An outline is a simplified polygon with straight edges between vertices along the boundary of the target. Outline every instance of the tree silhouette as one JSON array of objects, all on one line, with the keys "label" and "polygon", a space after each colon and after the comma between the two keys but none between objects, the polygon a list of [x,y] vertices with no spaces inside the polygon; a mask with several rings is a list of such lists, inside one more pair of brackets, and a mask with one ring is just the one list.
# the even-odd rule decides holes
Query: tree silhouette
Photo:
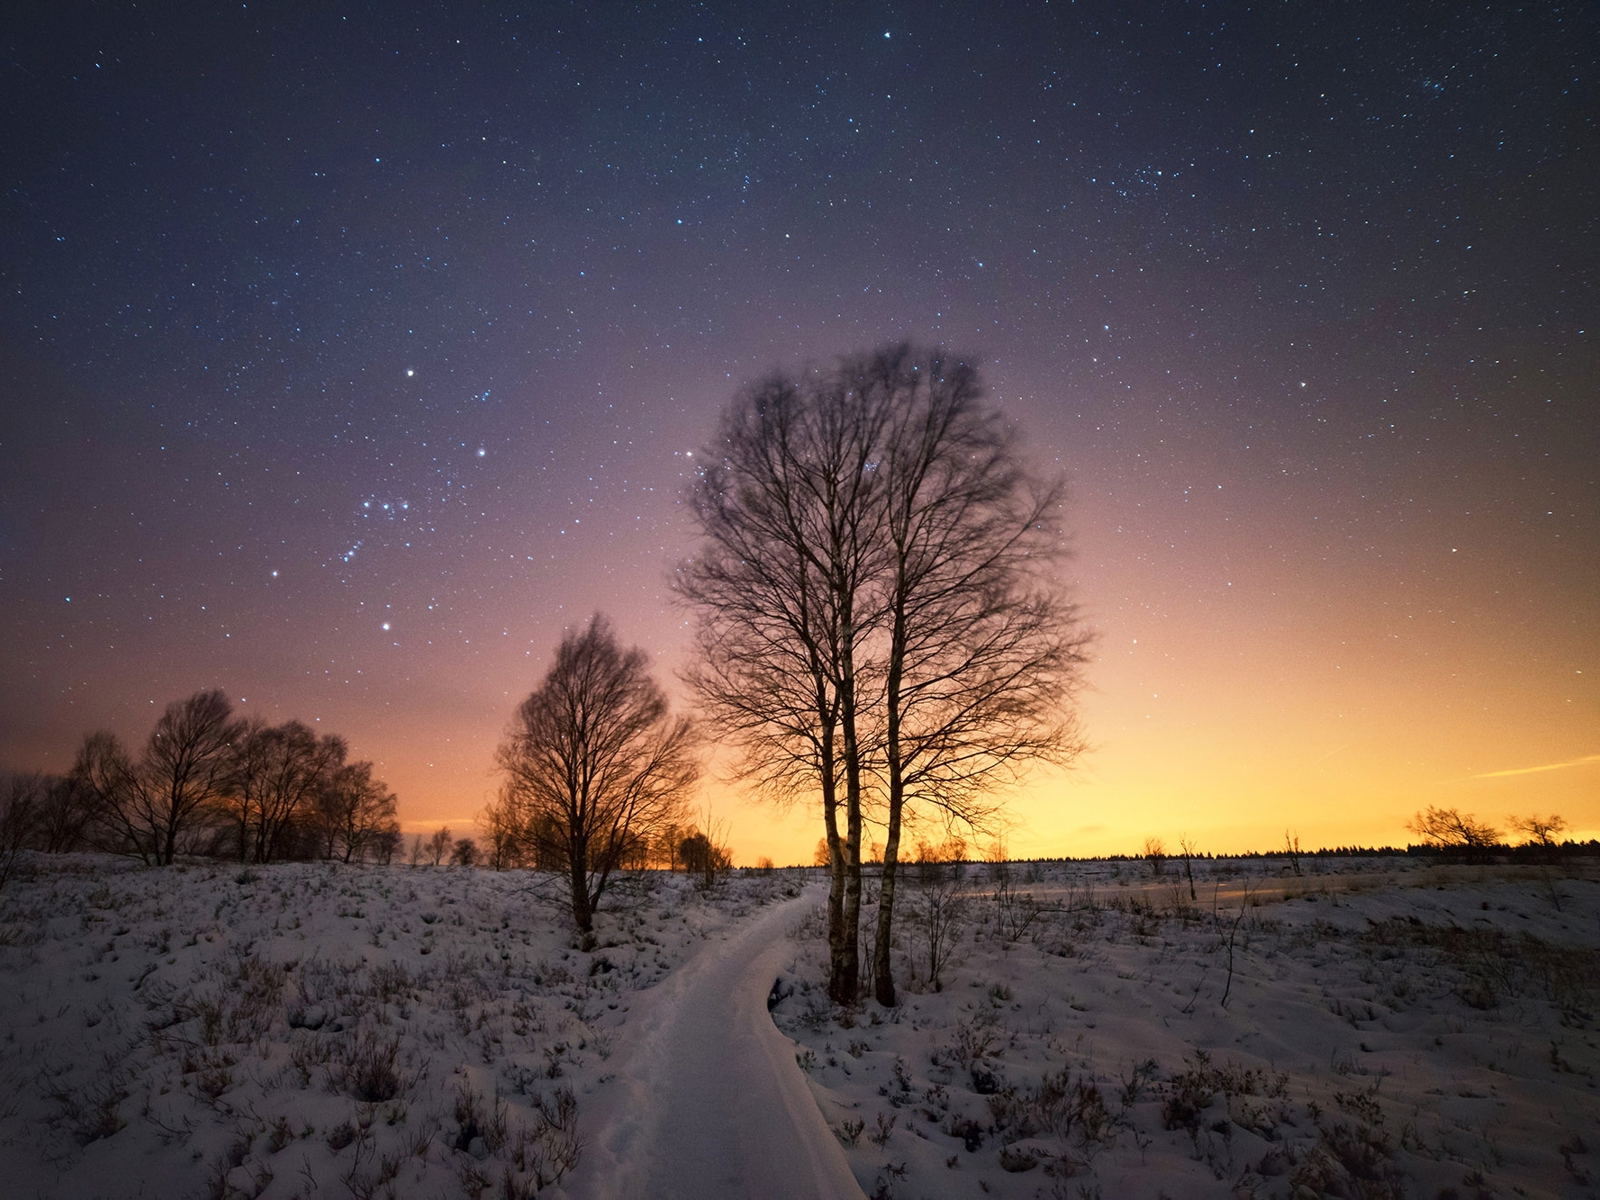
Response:
[{"label": "tree silhouette", "polygon": [[1053,521],[1061,490],[1035,481],[1022,465],[1014,436],[985,400],[974,369],[958,358],[899,345],[794,376],[774,375],[734,397],[689,497],[702,540],[696,556],[679,567],[677,590],[696,610],[698,657],[688,676],[700,700],[743,753],[742,772],[780,800],[818,789],[829,861],[830,997],[849,1003],[858,991],[861,825],[868,804],[881,805],[886,834],[872,975],[879,1000],[894,1003],[890,956],[901,827],[908,803],[933,804],[949,819],[981,827],[993,813],[987,790],[1033,759],[1068,760],[1082,748],[1069,716],[1086,638],[1053,577],[1062,541]]},{"label": "tree silhouette", "polygon": [[248,724],[237,741],[226,803],[237,828],[239,859],[267,863],[283,855],[286,830],[313,821],[318,801],[345,765],[346,743],[338,735],[319,735],[298,720],[272,727],[257,719]]},{"label": "tree silhouette", "polygon": [[1015,436],[985,398],[975,368],[959,358],[900,346],[841,364],[841,372],[862,403],[885,414],[881,452],[875,464],[885,490],[881,600],[884,689],[884,781],[887,794],[886,833],[873,964],[875,996],[885,1006],[896,1003],[890,956],[901,829],[907,801],[920,801],[969,826],[985,825],[993,813],[985,794],[1031,760],[1069,761],[1082,750],[1070,709],[1088,639],[1053,575],[1062,554],[1062,535],[1055,523],[1062,487],[1034,481],[1021,462]]},{"label": "tree silhouette", "polygon": [[1407,822],[1407,828],[1421,838],[1424,844],[1441,850],[1466,852],[1469,856],[1479,855],[1499,843],[1500,830],[1468,814],[1464,814],[1453,808],[1439,808],[1429,806]]},{"label": "tree silhouette", "polygon": [[340,764],[321,778],[309,817],[322,857],[350,863],[373,858],[386,862],[401,841],[397,812],[397,798],[382,781],[374,778],[372,762],[358,761]]},{"label": "tree silhouette", "polygon": [[1512,816],[1508,818],[1508,824],[1512,830],[1523,835],[1527,839],[1526,844],[1548,850],[1557,847],[1556,837],[1567,829],[1567,822],[1562,816],[1553,813],[1548,816],[1531,815],[1524,817]]},{"label": "tree silhouette", "polygon": [[33,841],[42,810],[50,793],[51,781],[39,772],[13,772],[0,777],[0,891],[4,888],[15,868],[19,855]]},{"label": "tree silhouette", "polygon": [[830,876],[827,925],[830,950],[829,995],[840,1004],[854,1001],[859,986],[862,814],[870,737],[863,737],[872,683],[861,675],[863,644],[877,615],[864,610],[869,580],[881,569],[881,490],[872,462],[885,414],[865,406],[834,377],[814,375],[798,380],[775,374],[738,394],[722,417],[716,441],[690,491],[689,504],[701,536],[700,550],[678,570],[674,586],[697,613],[697,660],[686,674],[702,706],[714,717],[721,738],[741,750],[743,775],[782,803],[815,787],[820,797]]},{"label": "tree silhouette", "polygon": [[539,686],[520,706],[496,757],[504,778],[500,801],[505,822],[527,841],[537,861],[559,866],[566,879],[573,922],[587,936],[610,879],[637,838],[648,838],[681,815],[685,800],[698,775],[688,720],[670,718],[664,693],[650,676],[642,649],[622,650],[608,620],[597,614],[583,631],[563,636],[554,662]]},{"label": "tree silhouette", "polygon": [[117,848],[156,865],[171,864],[176,854],[222,805],[231,785],[235,748],[245,726],[233,718],[231,704],[220,690],[202,691],[168,705],[152,732],[138,760],[131,759],[114,735],[103,731],[87,735],[72,774],[91,796],[97,822],[106,829]]}]

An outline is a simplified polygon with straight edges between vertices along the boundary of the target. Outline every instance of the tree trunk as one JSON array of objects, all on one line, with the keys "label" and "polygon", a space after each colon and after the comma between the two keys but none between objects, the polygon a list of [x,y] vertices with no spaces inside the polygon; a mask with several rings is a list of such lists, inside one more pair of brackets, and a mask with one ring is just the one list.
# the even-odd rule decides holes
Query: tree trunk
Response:
[{"label": "tree trunk", "polygon": [[837,772],[833,756],[833,735],[831,730],[824,730],[822,757],[824,765],[821,778],[826,841],[829,853],[829,891],[827,909],[827,931],[830,961],[828,993],[830,999],[841,1004],[850,1002],[845,990],[852,973],[848,967],[844,898],[845,892],[845,851],[838,831]]},{"label": "tree trunk", "polygon": [[855,722],[856,716],[851,641],[854,629],[846,625],[844,667],[841,690],[846,786],[845,892],[843,910],[843,945],[841,958],[842,976],[839,981],[840,1003],[850,1004],[856,1001],[859,991],[859,935],[862,886],[861,865],[861,762]]},{"label": "tree trunk", "polygon": [[896,992],[892,976],[891,948],[894,903],[896,893],[898,848],[900,840],[904,794],[900,733],[901,686],[903,674],[905,630],[903,615],[897,610],[891,640],[890,659],[886,687],[886,752],[888,771],[889,805],[873,960],[874,992],[876,1000],[885,1007],[896,1006]]},{"label": "tree trunk", "polygon": [[586,946],[593,941],[593,915],[587,881],[586,847],[580,843],[569,842],[568,864],[570,881],[571,909],[575,925],[582,936],[579,941]]},{"label": "tree trunk", "polygon": [[179,826],[179,800],[175,795],[168,798],[171,806],[162,833],[157,855],[157,865],[171,865],[175,858],[176,838]]},{"label": "tree trunk", "polygon": [[891,953],[893,912],[897,879],[897,857],[900,834],[899,824],[901,800],[896,794],[890,801],[890,825],[886,838],[879,898],[879,909],[873,956],[874,992],[877,1002],[885,1007],[893,1007],[898,1003],[892,975]]}]

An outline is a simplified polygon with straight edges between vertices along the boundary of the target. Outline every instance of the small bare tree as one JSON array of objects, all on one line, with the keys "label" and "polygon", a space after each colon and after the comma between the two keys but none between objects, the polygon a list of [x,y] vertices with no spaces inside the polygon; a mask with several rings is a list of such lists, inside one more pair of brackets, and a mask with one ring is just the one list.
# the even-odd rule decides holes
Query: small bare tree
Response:
[{"label": "small bare tree", "polygon": [[479,815],[478,824],[486,832],[488,844],[485,852],[487,865],[496,872],[522,865],[523,859],[518,831],[509,819],[509,815],[502,804],[489,803]]},{"label": "small bare tree", "polygon": [[212,689],[169,704],[150,735],[139,760],[132,760],[113,734],[102,732],[89,735],[80,751],[73,776],[93,798],[97,819],[119,849],[156,865],[170,864],[199,826],[213,819],[229,790],[235,763],[235,746],[245,726],[233,719],[231,705],[222,691]]},{"label": "small bare tree", "polygon": [[272,727],[258,720],[247,725],[238,739],[226,804],[237,825],[239,859],[267,863],[282,855],[286,831],[311,819],[319,797],[343,767],[347,751],[345,740],[335,735],[319,736],[299,720]]},{"label": "small bare tree", "polygon": [[397,815],[397,797],[373,773],[373,764],[367,760],[342,764],[322,777],[314,801],[310,820],[317,837],[319,851],[325,859],[336,859],[348,863],[391,855],[401,839]]},{"label": "small bare tree", "polygon": [[693,828],[681,841],[679,857],[687,873],[698,877],[698,886],[707,890],[715,885],[719,877],[731,869],[731,855],[725,846],[719,845],[712,835]]},{"label": "small bare tree", "polygon": [[912,877],[913,883],[906,915],[914,974],[920,976],[927,989],[937,992],[942,990],[942,972],[949,963],[960,940],[970,902],[958,864],[938,861],[938,851],[929,845],[928,854]]},{"label": "small bare tree", "polygon": [[1284,837],[1284,851],[1289,860],[1294,874],[1299,877],[1302,873],[1300,861],[1301,852],[1301,846],[1298,834],[1292,834],[1286,829]]},{"label": "small bare tree", "polygon": [[1567,823],[1563,817],[1555,814],[1547,816],[1531,815],[1524,817],[1510,816],[1507,822],[1510,828],[1523,836],[1526,840],[1525,844],[1548,850],[1557,847],[1557,837],[1567,829]]},{"label": "small bare tree", "polygon": [[70,777],[50,777],[48,789],[43,799],[36,807],[33,836],[30,845],[46,853],[64,853],[80,849],[85,845],[90,824],[93,819],[92,800],[81,783]]},{"label": "small bare tree", "polygon": [[1149,865],[1152,875],[1159,876],[1163,874],[1165,860],[1167,856],[1163,840],[1158,837],[1146,837],[1143,849],[1143,856]]},{"label": "small bare tree", "polygon": [[1196,853],[1195,844],[1187,834],[1181,834],[1179,842],[1179,852],[1192,903],[1197,901],[1197,896],[1192,867],[1192,861]]},{"label": "small bare tree", "polygon": [[1441,850],[1480,854],[1499,844],[1501,831],[1469,814],[1464,814],[1455,809],[1430,806],[1407,821],[1407,828],[1422,839],[1423,844]]},{"label": "small bare tree", "polygon": [[1567,829],[1567,823],[1563,817],[1553,813],[1548,816],[1530,815],[1525,817],[1509,816],[1508,825],[1527,840],[1522,844],[1538,851],[1536,857],[1541,863],[1540,872],[1553,905],[1559,912],[1562,908],[1560,892],[1546,867],[1556,859],[1557,837]]},{"label": "small bare tree", "polygon": [[679,816],[698,775],[689,722],[669,716],[665,695],[649,674],[642,649],[622,650],[608,620],[597,614],[582,632],[566,634],[542,683],[520,706],[497,756],[504,783],[499,803],[506,807],[505,819],[533,844],[536,857],[559,863],[566,877],[573,923],[587,938],[608,883],[636,837],[648,837]]},{"label": "small bare tree", "polygon": [[427,853],[430,865],[437,867],[444,861],[453,844],[453,836],[447,826],[443,826],[429,838],[426,844]]},{"label": "small bare tree", "polygon": [[0,890],[4,889],[14,869],[19,856],[33,838],[41,811],[50,793],[50,781],[38,772],[22,773],[10,773],[0,780]]},{"label": "small bare tree", "polygon": [[369,843],[364,846],[363,857],[370,856],[371,860],[383,866],[391,865],[397,852],[403,846],[403,838],[397,820],[391,819],[377,831]]}]

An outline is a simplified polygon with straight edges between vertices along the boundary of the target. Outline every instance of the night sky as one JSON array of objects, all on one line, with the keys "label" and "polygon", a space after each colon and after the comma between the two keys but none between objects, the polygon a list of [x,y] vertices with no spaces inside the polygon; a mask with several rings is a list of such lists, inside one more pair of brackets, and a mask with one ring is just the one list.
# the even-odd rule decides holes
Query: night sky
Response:
[{"label": "night sky", "polygon": [[[1485,816],[1556,810],[1584,836],[1600,835],[1600,24],[1595,5],[1320,4],[698,5],[535,4],[487,15],[468,5],[130,5],[8,4],[0,35],[0,765],[63,771],[91,728],[141,740],[168,700],[221,685],[244,711],[340,731],[398,792],[406,828],[464,827],[493,791],[492,749],[564,631],[601,608],[672,677],[689,645],[667,574],[691,546],[681,491],[730,394],[762,371],[909,338],[974,355],[1040,468],[1071,479],[1072,587],[1099,638],[1082,714],[1093,749],[1068,776],[1041,776],[1013,798],[1013,853],[1097,854],[1187,832],[1205,849],[1270,848],[1292,827],[1307,844],[1405,842],[1404,820],[1427,803]],[[739,861],[807,859],[818,832],[802,809],[781,820],[713,787]]]}]

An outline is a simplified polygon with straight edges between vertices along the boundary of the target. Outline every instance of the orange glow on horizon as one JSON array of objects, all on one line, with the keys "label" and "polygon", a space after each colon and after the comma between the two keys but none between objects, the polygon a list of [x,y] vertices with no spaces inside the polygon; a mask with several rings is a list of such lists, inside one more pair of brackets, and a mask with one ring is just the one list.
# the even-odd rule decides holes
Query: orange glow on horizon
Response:
[{"label": "orange glow on horizon", "polygon": [[[1407,844],[1406,820],[1427,805],[1457,807],[1503,829],[1508,815],[1557,812],[1577,841],[1600,836],[1600,693],[1594,630],[1572,616],[1561,587],[1531,588],[1493,547],[1402,546],[1422,566],[1409,581],[1347,549],[1322,556],[1252,554],[1249,547],[1289,517],[1261,518],[1247,535],[1223,522],[1217,539],[1130,558],[1110,531],[1133,505],[1107,496],[1079,509],[1078,594],[1099,637],[1080,711],[1092,747],[1069,772],[1038,772],[1005,799],[1012,856],[1082,856],[1137,852],[1149,835],[1174,848],[1181,834],[1212,853],[1279,849],[1287,829],[1306,846]],[[386,778],[400,791],[407,830],[463,824],[494,792],[489,770],[497,732],[521,694],[507,693],[498,712],[482,695],[446,730],[453,755],[427,770],[403,769],[399,752]],[[727,825],[737,862],[809,862],[822,827],[816,810],[798,802],[781,812],[712,779],[703,794]],[[662,607],[652,622],[618,618],[623,637],[658,651],[658,675],[669,682],[682,652],[683,615]],[[1162,597],[1161,608],[1138,602],[1140,596]]]}]

